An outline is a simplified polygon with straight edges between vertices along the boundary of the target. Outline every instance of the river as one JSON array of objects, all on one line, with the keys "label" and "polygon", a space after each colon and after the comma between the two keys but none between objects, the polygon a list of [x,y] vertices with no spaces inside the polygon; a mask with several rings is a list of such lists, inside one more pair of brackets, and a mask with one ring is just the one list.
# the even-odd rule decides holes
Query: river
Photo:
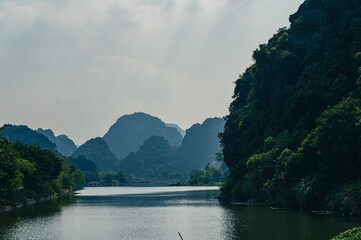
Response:
[{"label": "river", "polygon": [[0,216],[0,239],[8,240],[17,239],[21,240],[32,239],[37,240],[48,239],[61,240],[124,239],[137,240],[154,239],[179,240],[178,232],[180,232],[184,240],[193,239],[197,240],[204,239],[227,240],[240,239],[244,240],[259,239],[281,240],[283,239],[302,240],[306,239],[315,240],[329,239],[340,232],[355,226],[361,226],[361,218],[341,217],[326,215],[318,215],[307,212],[284,210],[277,210],[263,207],[236,205],[222,205],[215,198],[219,193],[219,189],[215,187],[98,187],[96,188],[86,188],[77,192],[73,198],[58,200],[51,200],[26,208]]}]

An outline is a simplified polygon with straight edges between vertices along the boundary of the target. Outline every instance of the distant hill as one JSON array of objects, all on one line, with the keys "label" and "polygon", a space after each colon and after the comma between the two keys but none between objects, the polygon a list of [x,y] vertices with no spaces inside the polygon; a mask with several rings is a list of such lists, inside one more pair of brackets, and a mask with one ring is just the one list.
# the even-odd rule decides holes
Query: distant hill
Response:
[{"label": "distant hill", "polygon": [[57,150],[59,153],[67,157],[72,155],[72,154],[77,148],[73,141],[70,139],[65,135],[63,135],[55,136],[53,131],[51,129],[47,129],[45,130],[41,128],[39,128],[36,132],[45,136],[52,142],[55,143]]},{"label": "distant hill", "polygon": [[38,133],[35,131],[24,125],[18,125],[20,126],[12,125],[7,125],[7,127],[0,132],[3,136],[9,139],[14,142],[19,141],[28,144],[38,144],[42,149],[49,150],[56,150],[56,145],[49,140],[48,138],[43,135]]},{"label": "distant hill", "polygon": [[78,148],[72,155],[73,158],[76,158],[80,156],[84,156],[85,158],[94,162],[99,172],[100,171],[115,171],[117,166],[119,162],[115,155],[109,150],[108,146],[102,138],[98,137],[90,140],[89,140]]},{"label": "distant hill", "polygon": [[221,150],[218,137],[218,133],[223,131],[225,120],[222,118],[211,118],[206,120],[201,124],[195,124],[188,131],[180,147],[171,147],[167,140],[163,137],[153,136],[146,140],[144,143],[136,153],[132,152],[121,162],[120,167],[124,169],[127,174],[137,173],[138,176],[162,179],[169,177],[173,177],[177,174],[182,173],[184,174],[194,169],[203,169],[207,163],[211,163],[216,161],[216,154]]},{"label": "distant hill", "polygon": [[164,137],[156,136],[152,136],[143,143],[140,148],[136,153],[130,153],[125,159],[121,161],[120,166],[126,173],[132,173],[139,172],[142,176],[146,175],[149,177],[157,177],[162,174],[165,169],[168,168],[171,155],[174,153],[174,148],[172,148],[168,142]]},{"label": "distant hill", "polygon": [[172,146],[179,146],[182,141],[182,136],[175,127],[167,127],[166,124],[159,119],[148,114],[142,113],[140,112],[129,115],[125,115],[119,118],[113,126],[111,126],[107,133],[104,135],[104,139],[108,145],[111,151],[120,159],[126,157],[130,152],[134,152],[138,151],[140,146],[145,140],[154,135],[163,137],[168,140],[169,144]]},{"label": "distant hill", "polygon": [[208,118],[201,124],[194,124],[191,128],[187,129],[186,134],[181,145],[178,150],[177,157],[177,161],[174,167],[179,170],[188,171],[194,169],[202,169],[208,162],[212,162],[216,161],[216,153],[220,153],[221,149],[218,136],[219,133],[223,132],[225,122],[224,118]]},{"label": "distant hill", "polygon": [[166,126],[168,127],[172,127],[177,129],[178,131],[182,136],[183,138],[185,136],[186,132],[186,131],[179,127],[177,124],[167,123]]}]

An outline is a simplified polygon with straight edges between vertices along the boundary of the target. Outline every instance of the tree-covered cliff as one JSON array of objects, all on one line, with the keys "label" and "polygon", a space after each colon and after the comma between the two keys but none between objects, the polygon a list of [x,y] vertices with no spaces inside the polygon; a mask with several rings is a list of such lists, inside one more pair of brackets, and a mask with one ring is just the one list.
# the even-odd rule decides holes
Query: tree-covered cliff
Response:
[{"label": "tree-covered cliff", "polygon": [[224,160],[231,170],[231,174],[222,189],[222,200],[246,200],[252,198],[274,205],[310,208],[335,208],[351,212],[361,212],[353,208],[361,207],[354,190],[361,187],[360,102],[359,86],[360,82],[361,50],[361,0],[334,1],[330,0],[306,0],[295,14],[290,17],[291,28],[282,28],[265,44],[260,45],[253,55],[254,63],[237,79],[232,103],[229,108],[230,112],[226,119],[225,130],[221,136]]}]

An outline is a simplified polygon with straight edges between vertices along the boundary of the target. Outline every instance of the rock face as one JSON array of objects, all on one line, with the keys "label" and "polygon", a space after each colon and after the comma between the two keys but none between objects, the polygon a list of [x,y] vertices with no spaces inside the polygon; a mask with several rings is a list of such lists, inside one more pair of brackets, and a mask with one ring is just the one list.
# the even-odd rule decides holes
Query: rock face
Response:
[{"label": "rock face", "polygon": [[57,150],[59,153],[67,157],[72,155],[72,154],[77,148],[73,141],[70,139],[65,135],[63,135],[55,136],[53,131],[51,129],[47,129],[45,130],[41,128],[39,128],[36,132],[45,136],[52,142],[55,143]]},{"label": "rock face", "polygon": [[108,146],[102,138],[98,137],[93,139],[89,140],[78,148],[72,155],[73,158],[78,158],[79,156],[83,156],[87,159],[94,162],[99,172],[100,171],[106,172],[109,171],[115,171],[119,162],[115,155],[109,150]]},{"label": "rock face", "polygon": [[119,118],[113,126],[111,126],[107,133],[104,135],[104,139],[108,145],[111,151],[120,159],[125,158],[129,153],[138,151],[142,143],[147,139],[152,136],[161,136],[168,140],[169,144],[174,147],[180,145],[182,141],[182,137],[175,127],[167,127],[165,123],[160,120],[160,119],[144,113],[135,113],[130,115],[125,115]]},{"label": "rock face", "polygon": [[14,142],[18,141],[22,142],[26,144],[38,144],[42,149],[51,150],[56,150],[56,145],[49,140],[48,138],[43,135],[38,133],[35,131],[24,125],[17,126],[15,125],[7,125],[7,127],[0,132],[3,136],[13,141]]}]

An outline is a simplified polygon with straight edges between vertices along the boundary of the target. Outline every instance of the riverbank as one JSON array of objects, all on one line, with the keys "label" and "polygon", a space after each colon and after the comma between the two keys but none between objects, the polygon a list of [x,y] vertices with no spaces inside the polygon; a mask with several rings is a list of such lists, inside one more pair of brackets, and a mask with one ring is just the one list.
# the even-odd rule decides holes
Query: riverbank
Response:
[{"label": "riverbank", "polygon": [[344,231],[361,225],[361,219],[328,215],[318,215],[303,211],[276,211],[266,207],[261,207],[221,204],[213,198],[220,194],[217,187],[102,187],[86,188],[76,192],[75,198],[44,201],[44,202],[0,216],[0,239],[57,239],[61,240],[74,239],[81,240],[114,239],[130,239],[134,240],[149,239],[179,239],[178,232],[186,239],[249,240],[260,239],[276,240],[285,239],[299,240],[310,239],[330,239]]},{"label": "riverbank", "polygon": [[218,187],[222,186],[222,182],[211,183],[207,184],[194,184],[186,183],[178,182],[176,183],[168,184],[168,186],[218,186]]},{"label": "riverbank", "polygon": [[[37,199],[26,199],[25,201],[19,202],[14,202],[16,203],[0,206],[0,215],[13,211],[23,208],[28,207],[47,200],[57,199],[59,198],[68,196],[73,193],[73,190],[64,190],[62,193],[58,194],[57,193],[49,196]],[[74,191],[77,190],[79,189],[74,189]]]}]

